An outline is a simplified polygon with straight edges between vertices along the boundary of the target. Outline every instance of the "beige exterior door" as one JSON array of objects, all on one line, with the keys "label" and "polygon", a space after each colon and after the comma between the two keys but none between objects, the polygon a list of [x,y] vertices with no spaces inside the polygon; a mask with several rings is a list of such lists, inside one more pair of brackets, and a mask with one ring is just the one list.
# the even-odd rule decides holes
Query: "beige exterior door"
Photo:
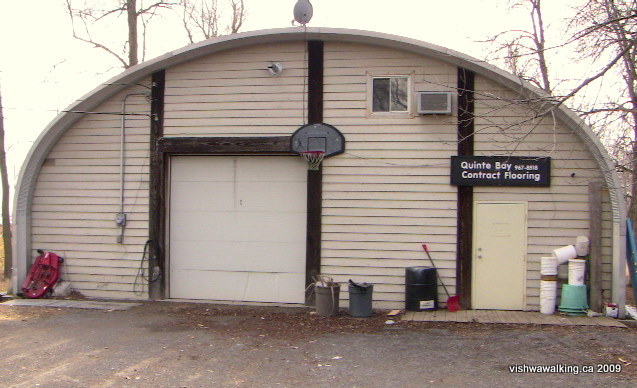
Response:
[{"label": "beige exterior door", "polygon": [[474,210],[474,235],[472,293],[472,305],[474,309],[522,310],[524,306],[525,286],[527,219],[527,204],[523,202],[476,202]]},{"label": "beige exterior door", "polygon": [[303,303],[305,296],[305,274],[307,165],[300,158],[273,156],[176,156],[171,159],[171,171],[169,223],[169,294],[171,298],[258,302]]}]

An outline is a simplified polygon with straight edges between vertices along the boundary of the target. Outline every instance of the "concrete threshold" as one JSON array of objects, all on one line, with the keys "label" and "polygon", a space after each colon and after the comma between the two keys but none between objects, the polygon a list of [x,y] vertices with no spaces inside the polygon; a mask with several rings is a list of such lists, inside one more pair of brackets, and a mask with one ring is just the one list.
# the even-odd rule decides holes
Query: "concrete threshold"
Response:
[{"label": "concrete threshold", "polygon": [[530,324],[551,325],[574,326],[593,326],[616,327],[627,328],[625,324],[612,318],[603,316],[596,317],[580,316],[554,315],[542,314],[538,312],[513,311],[493,310],[462,310],[454,312],[450,312],[446,310],[437,310],[433,311],[417,311],[419,312],[407,311],[402,315],[401,320],[406,321],[437,322],[462,322],[514,324]]},{"label": "concrete threshold", "polygon": [[62,308],[92,309],[99,310],[127,310],[133,307],[141,305],[141,303],[119,302],[108,302],[84,300],[69,300],[47,299],[14,299],[0,303],[0,305],[7,306],[34,306],[39,307]]},{"label": "concrete threshold", "polygon": [[234,306],[246,306],[269,307],[283,307],[304,308],[308,308],[308,306],[304,304],[300,303],[289,303],[267,302],[234,301],[222,300],[194,299],[163,299],[159,302],[187,303],[212,304]]}]

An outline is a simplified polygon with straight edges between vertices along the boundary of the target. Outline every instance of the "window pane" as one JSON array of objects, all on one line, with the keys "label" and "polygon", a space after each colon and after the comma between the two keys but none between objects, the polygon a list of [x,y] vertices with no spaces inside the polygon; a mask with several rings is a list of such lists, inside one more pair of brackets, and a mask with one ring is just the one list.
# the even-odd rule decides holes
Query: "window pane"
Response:
[{"label": "window pane", "polygon": [[390,84],[390,78],[373,78],[373,104],[372,108],[373,112],[389,112],[389,98],[390,92],[389,88]]},{"label": "window pane", "polygon": [[408,87],[407,78],[401,77],[400,78],[396,77],[397,78],[391,78],[391,91],[390,96],[391,100],[390,109],[392,111],[407,111],[407,107]]}]

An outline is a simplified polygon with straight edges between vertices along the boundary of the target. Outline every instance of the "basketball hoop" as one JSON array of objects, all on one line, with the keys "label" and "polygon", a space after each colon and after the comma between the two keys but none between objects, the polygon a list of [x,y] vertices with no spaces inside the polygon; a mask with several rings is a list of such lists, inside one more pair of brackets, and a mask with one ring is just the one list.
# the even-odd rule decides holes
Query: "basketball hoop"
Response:
[{"label": "basketball hoop", "polygon": [[324,157],[325,153],[324,151],[304,151],[298,153],[305,159],[308,164],[308,170],[319,170],[319,167]]},{"label": "basketball hoop", "polygon": [[308,170],[319,170],[321,163],[324,158],[340,154],[344,152],[345,146],[345,138],[336,128],[328,124],[320,123],[306,124],[295,131],[290,138],[290,151],[300,155],[308,163]]}]

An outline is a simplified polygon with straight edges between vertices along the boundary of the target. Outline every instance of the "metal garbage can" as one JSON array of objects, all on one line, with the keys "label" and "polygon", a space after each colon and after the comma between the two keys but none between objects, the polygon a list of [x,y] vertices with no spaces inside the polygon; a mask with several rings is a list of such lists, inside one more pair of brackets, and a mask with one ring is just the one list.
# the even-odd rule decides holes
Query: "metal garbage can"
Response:
[{"label": "metal garbage can", "polygon": [[350,280],[349,285],[349,311],[351,316],[356,317],[368,317],[372,316],[372,304],[373,284],[363,283],[355,283]]},{"label": "metal garbage can", "polygon": [[437,279],[436,269],[429,267],[407,267],[405,277],[405,309],[409,311],[435,310],[438,306]]},{"label": "metal garbage can", "polygon": [[336,283],[329,286],[323,286],[315,285],[315,295],[316,311],[318,315],[325,316],[334,316],[338,315],[339,309],[340,288],[340,284]]}]

